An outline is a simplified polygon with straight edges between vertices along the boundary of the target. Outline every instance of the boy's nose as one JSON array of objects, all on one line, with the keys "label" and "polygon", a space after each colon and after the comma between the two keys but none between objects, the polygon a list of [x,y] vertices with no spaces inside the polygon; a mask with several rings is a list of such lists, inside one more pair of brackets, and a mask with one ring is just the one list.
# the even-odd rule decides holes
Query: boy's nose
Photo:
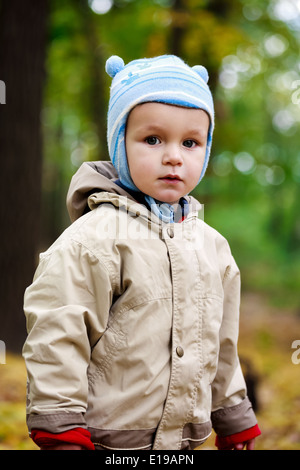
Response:
[{"label": "boy's nose", "polygon": [[163,164],[180,165],[182,164],[182,158],[180,150],[177,145],[169,145],[165,147],[163,157]]}]

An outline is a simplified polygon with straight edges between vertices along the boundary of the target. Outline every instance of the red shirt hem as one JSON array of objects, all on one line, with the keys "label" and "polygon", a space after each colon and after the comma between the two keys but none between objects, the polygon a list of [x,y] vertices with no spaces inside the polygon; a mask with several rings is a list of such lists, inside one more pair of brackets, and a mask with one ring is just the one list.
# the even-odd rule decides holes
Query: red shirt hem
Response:
[{"label": "red shirt hem", "polygon": [[34,442],[40,447],[46,448],[55,445],[59,443],[63,443],[74,444],[82,446],[86,450],[95,450],[94,445],[91,440],[91,435],[89,431],[85,429],[81,428],[75,428],[65,432],[56,434],[34,429],[31,433],[31,437]]}]

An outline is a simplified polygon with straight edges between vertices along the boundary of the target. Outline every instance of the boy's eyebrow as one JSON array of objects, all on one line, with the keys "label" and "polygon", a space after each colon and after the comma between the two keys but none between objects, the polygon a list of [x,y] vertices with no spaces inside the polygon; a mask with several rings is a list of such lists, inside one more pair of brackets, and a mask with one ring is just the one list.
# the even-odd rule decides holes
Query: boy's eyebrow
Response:
[{"label": "boy's eyebrow", "polygon": [[161,130],[161,126],[154,124],[156,123],[145,124],[141,123],[136,126],[136,129],[142,131],[149,132],[153,131],[157,131]]},{"label": "boy's eyebrow", "polygon": [[187,129],[189,130],[187,132],[191,135],[205,135],[207,134],[207,130],[201,127],[198,127],[196,128]]},{"label": "boy's eyebrow", "polygon": [[[162,130],[162,127],[159,125],[154,123],[144,124],[141,123],[139,126],[138,124],[136,128],[138,131],[147,132],[157,132]],[[193,136],[194,135],[206,135],[207,133],[206,129],[204,129],[201,127],[192,127],[186,131],[189,135]]]}]

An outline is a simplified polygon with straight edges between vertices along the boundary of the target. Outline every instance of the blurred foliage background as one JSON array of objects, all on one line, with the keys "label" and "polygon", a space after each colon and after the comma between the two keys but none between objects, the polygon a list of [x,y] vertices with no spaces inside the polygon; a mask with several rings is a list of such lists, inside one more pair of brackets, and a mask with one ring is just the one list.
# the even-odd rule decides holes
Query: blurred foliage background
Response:
[{"label": "blurred foliage background", "polygon": [[300,64],[299,60],[300,30],[299,2],[292,0],[216,0],[212,1],[198,0],[137,0],[53,1],[51,5],[46,66],[46,84],[42,120],[44,140],[43,199],[44,204],[42,244],[48,246],[69,222],[64,203],[65,193],[71,176],[83,161],[107,159],[106,140],[106,113],[110,79],[104,72],[105,61],[112,54],[120,55],[126,63],[138,57],[146,57],[167,53],[177,53],[190,64],[204,64],[209,70],[211,87],[215,97],[216,115],[216,127],[210,169],[195,194],[205,205],[205,219],[229,238],[235,255],[243,273],[244,288],[262,290],[275,302],[299,306],[300,224],[300,161],[299,138],[300,108]]},{"label": "blurred foliage background", "polygon": [[[193,193],[205,206],[205,221],[217,229],[229,240],[233,253],[242,272],[243,293],[240,349],[254,369],[260,401],[260,416],[265,432],[260,440],[259,449],[300,449],[300,364],[291,362],[292,342],[300,338],[300,304],[299,300],[300,278],[300,157],[299,140],[300,118],[300,0],[48,0],[44,88],[40,122],[43,139],[41,186],[41,228],[36,253],[47,248],[69,223],[65,205],[65,197],[71,177],[84,160],[108,160],[106,145],[106,115],[110,81],[104,70],[105,62],[110,55],[119,55],[127,62],[136,58],[171,53],[179,55],[191,65],[202,64],[207,67],[210,77],[209,83],[215,98],[216,125],[210,166],[204,179]],[[22,360],[17,356],[7,354],[6,365],[0,365],[0,448],[34,448],[22,427],[25,372]]]}]

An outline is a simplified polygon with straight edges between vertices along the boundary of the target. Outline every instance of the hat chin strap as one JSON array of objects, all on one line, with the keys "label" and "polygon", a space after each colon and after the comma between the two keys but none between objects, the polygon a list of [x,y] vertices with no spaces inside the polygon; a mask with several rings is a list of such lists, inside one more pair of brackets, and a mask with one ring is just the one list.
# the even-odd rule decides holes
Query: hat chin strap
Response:
[{"label": "hat chin strap", "polygon": [[164,202],[158,201],[150,196],[146,195],[145,199],[151,209],[151,212],[155,215],[161,220],[166,223],[173,223],[174,221],[174,208],[171,204]]},{"label": "hat chin strap", "polygon": [[165,202],[159,201],[151,197],[152,196],[145,195],[145,200],[150,208],[152,213],[158,217],[161,220],[166,223],[172,223],[181,222],[184,216],[186,216],[188,211],[188,203],[183,197],[180,202],[173,205]]}]

